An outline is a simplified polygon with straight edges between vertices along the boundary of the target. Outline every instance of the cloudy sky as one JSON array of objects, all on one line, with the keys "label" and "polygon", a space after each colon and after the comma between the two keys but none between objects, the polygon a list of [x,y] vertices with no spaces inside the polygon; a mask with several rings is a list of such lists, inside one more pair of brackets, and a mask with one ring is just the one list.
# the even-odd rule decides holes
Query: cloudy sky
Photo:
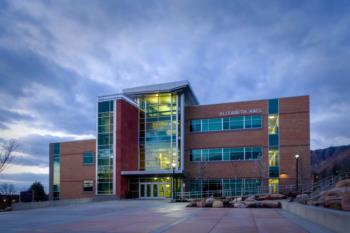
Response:
[{"label": "cloudy sky", "polygon": [[16,138],[21,145],[15,161],[0,177],[0,182],[14,183],[18,188],[26,188],[34,179],[48,185],[48,143],[52,142],[95,137],[95,105],[97,96],[120,92],[122,88],[180,80],[189,80],[202,104],[308,94],[311,99],[311,148],[315,149],[336,145],[350,144],[350,76],[350,2],[346,0],[328,1],[216,1],[47,1],[12,1],[0,1],[0,141]]}]

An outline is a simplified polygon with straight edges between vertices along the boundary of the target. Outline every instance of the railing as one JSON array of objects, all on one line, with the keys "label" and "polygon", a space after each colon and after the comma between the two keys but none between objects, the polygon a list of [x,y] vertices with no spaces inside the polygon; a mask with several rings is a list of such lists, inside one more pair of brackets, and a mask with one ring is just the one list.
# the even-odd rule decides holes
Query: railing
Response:
[{"label": "railing", "polygon": [[[239,189],[226,189],[202,191],[186,192],[176,192],[174,195],[174,199],[179,200],[185,200],[199,198],[203,198],[212,196],[217,197],[224,197],[229,198],[245,196],[254,195],[260,195],[267,194],[271,193],[269,185],[262,185],[259,187],[248,188],[244,187]],[[343,173],[336,176],[330,176],[316,182],[308,183],[304,183],[298,184],[298,190],[296,190],[296,185],[279,185],[279,193],[294,193],[296,192],[302,194],[307,193],[311,198],[319,195],[323,191],[333,188],[337,182],[341,180],[350,178],[350,173]]]}]

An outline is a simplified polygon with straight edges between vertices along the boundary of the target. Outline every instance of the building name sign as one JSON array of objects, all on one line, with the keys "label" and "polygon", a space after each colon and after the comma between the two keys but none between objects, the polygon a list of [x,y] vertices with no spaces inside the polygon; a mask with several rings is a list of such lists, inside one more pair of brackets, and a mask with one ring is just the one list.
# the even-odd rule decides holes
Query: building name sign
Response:
[{"label": "building name sign", "polygon": [[236,110],[229,111],[219,112],[219,115],[222,116],[241,115],[248,114],[252,114],[261,113],[262,111],[261,109],[255,108],[253,109]]}]

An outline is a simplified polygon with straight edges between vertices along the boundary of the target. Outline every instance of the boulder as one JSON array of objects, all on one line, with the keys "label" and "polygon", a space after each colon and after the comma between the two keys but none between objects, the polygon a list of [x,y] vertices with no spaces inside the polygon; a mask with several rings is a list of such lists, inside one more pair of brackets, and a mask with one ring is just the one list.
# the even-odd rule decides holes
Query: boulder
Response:
[{"label": "boulder", "polygon": [[206,206],[206,204],[205,200],[201,200],[196,202],[196,207],[198,207],[202,208]]},{"label": "boulder", "polygon": [[335,187],[337,188],[346,187],[350,187],[350,179],[345,179],[337,182]]},{"label": "boulder", "polygon": [[223,202],[224,207],[230,207],[230,199],[224,199]]},{"label": "boulder", "polygon": [[205,202],[205,207],[212,207],[213,201],[214,203],[214,198],[212,197],[210,197],[206,199]]},{"label": "boulder", "polygon": [[245,204],[242,202],[234,202],[233,205],[234,208],[246,208]]},{"label": "boulder", "polygon": [[350,192],[345,192],[342,197],[341,205],[342,209],[343,210],[350,211]]},{"label": "boulder", "polygon": [[342,199],[336,196],[326,196],[325,198],[324,207],[328,208],[337,209],[342,209]]},{"label": "boulder", "polygon": [[269,199],[267,200],[276,200],[285,199],[286,197],[286,195],[281,194],[277,193],[275,194],[271,194],[269,195]]},{"label": "boulder", "polygon": [[265,201],[261,201],[259,204],[261,207],[266,208],[280,208],[281,206],[280,202],[272,200],[263,200]]},{"label": "boulder", "polygon": [[263,200],[268,200],[269,199],[269,195],[260,195],[255,198],[255,199],[260,201]]},{"label": "boulder", "polygon": [[190,201],[190,203],[185,207],[197,207],[197,201]]},{"label": "boulder", "polygon": [[224,206],[222,201],[220,200],[214,200],[212,204],[212,207],[215,208],[222,208]]},{"label": "boulder", "polygon": [[253,195],[248,197],[244,200],[247,201],[256,201],[255,196],[256,195]]},{"label": "boulder", "polygon": [[255,201],[245,201],[243,202],[246,208],[257,208],[258,206],[258,202],[254,200]]}]

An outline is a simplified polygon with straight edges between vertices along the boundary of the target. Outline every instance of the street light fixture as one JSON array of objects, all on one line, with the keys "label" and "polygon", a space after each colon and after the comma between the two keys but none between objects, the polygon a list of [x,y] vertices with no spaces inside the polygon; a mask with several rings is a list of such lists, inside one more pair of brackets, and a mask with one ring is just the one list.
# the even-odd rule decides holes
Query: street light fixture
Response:
[{"label": "street light fixture", "polygon": [[298,176],[299,168],[298,170],[299,163],[299,159],[300,155],[298,154],[297,154],[293,157],[295,157],[296,163],[296,191],[297,193],[299,189],[298,185],[299,187],[299,174]]},{"label": "street light fixture", "polygon": [[176,201],[175,200],[174,195],[174,177],[175,173],[176,163],[174,162],[171,164],[172,168],[172,202]]}]

